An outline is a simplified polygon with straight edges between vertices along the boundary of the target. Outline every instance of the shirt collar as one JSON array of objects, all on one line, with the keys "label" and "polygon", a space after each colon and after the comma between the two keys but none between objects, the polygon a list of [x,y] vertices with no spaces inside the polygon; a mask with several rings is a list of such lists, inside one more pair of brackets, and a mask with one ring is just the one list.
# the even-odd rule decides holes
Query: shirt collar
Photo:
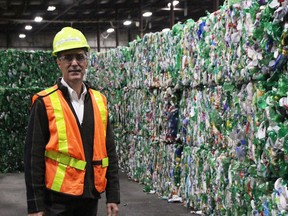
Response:
[{"label": "shirt collar", "polygon": [[[71,88],[63,78],[61,80],[62,85],[66,87],[67,87],[70,98],[74,99],[78,99],[76,91]],[[80,99],[84,99],[84,97],[87,93],[87,89],[84,83],[83,84],[83,91],[82,91]]]}]

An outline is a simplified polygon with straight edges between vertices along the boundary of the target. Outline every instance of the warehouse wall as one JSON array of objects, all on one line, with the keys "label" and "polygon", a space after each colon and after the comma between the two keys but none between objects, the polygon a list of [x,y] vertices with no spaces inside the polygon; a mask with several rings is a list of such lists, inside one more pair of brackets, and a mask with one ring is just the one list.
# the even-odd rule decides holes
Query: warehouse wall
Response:
[{"label": "warehouse wall", "polygon": [[[5,33],[0,33],[0,49],[12,48],[22,50],[52,50],[52,41],[55,35],[53,34],[42,34],[40,33],[36,35],[30,34],[28,32],[26,38],[20,39],[18,34],[9,34],[9,38]],[[101,51],[106,51],[107,49],[116,48],[116,37],[115,32],[107,36],[107,34],[103,35],[100,39],[100,43]],[[86,32],[82,31],[86,36],[89,43],[92,49],[97,50],[97,37],[96,33]],[[128,39],[127,32],[122,30],[123,31],[119,31],[119,46],[128,46]]]}]

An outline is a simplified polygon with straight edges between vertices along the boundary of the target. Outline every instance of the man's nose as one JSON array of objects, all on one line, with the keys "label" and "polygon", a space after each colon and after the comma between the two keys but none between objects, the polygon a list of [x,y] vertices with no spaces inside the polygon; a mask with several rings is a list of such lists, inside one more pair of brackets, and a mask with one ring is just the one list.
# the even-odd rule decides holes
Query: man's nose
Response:
[{"label": "man's nose", "polygon": [[71,62],[72,65],[78,65],[78,61],[77,61],[75,56],[74,56]]}]

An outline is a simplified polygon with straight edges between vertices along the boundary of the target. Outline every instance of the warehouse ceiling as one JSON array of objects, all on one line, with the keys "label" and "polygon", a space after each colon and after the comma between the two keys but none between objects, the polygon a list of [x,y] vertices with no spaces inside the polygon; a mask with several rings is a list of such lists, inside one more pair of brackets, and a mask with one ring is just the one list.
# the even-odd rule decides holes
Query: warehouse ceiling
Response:
[{"label": "warehouse ceiling", "polygon": [[[31,25],[32,29],[29,31],[35,35],[39,33],[54,33],[58,31],[63,27],[69,25],[86,31],[101,32],[105,31],[111,27],[119,30],[123,29],[141,33],[154,32],[160,31],[165,28],[169,28],[178,22],[184,22],[188,19],[192,18],[196,21],[201,17],[206,16],[208,12],[212,12],[218,10],[221,5],[223,5],[224,0],[179,0],[179,4],[172,10],[166,5],[172,0],[60,0],[0,0],[0,32],[8,34],[13,33],[21,33],[28,30],[24,30],[25,25]],[[152,11],[152,17],[145,18],[141,14],[147,11]],[[123,21],[129,19],[133,22],[129,27],[123,25]],[[37,16],[43,17],[43,22],[37,23],[33,20]],[[53,11],[47,11],[48,6],[54,6],[57,8]]]}]

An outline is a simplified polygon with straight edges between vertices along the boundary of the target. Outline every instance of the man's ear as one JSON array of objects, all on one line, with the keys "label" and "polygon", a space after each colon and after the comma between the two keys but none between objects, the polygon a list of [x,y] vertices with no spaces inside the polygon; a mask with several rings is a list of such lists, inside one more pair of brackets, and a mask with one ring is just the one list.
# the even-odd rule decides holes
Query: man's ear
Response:
[{"label": "man's ear", "polygon": [[60,67],[60,61],[57,57],[56,62],[58,66],[59,69]]}]

